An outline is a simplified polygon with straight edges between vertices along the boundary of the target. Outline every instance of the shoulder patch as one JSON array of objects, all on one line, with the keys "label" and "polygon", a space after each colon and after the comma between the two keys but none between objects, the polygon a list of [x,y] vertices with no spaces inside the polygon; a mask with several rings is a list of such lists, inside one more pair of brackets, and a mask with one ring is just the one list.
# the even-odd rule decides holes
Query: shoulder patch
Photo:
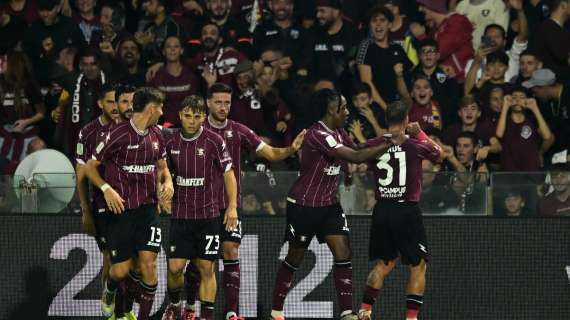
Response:
[{"label": "shoulder patch", "polygon": [[338,144],[336,140],[333,136],[329,135],[328,134],[326,138],[325,141],[326,139],[328,146],[329,144],[329,147],[333,148]]}]

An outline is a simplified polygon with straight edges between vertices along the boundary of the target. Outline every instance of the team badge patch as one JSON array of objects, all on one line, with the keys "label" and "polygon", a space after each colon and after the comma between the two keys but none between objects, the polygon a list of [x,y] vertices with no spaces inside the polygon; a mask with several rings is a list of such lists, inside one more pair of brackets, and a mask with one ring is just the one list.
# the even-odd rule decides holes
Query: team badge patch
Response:
[{"label": "team badge patch", "polygon": [[83,155],[84,151],[84,147],[82,143],[77,143],[76,150],[76,154],[79,155]]},{"label": "team badge patch", "polygon": [[197,156],[202,156],[200,157],[204,156],[204,151],[206,151],[202,148],[197,148],[196,153]]},{"label": "team badge patch", "polygon": [[521,130],[521,136],[522,138],[527,139],[532,135],[532,130],[529,125],[524,125]]},{"label": "team badge patch", "polygon": [[326,139],[325,139],[330,147],[333,148],[338,144],[334,137],[330,135],[327,135]]},{"label": "team badge patch", "polygon": [[440,84],[441,83],[442,83],[446,81],[447,77],[446,73],[440,72],[436,74],[436,78]]},{"label": "team badge patch", "polygon": [[232,138],[233,136],[233,132],[231,130],[227,130],[226,132],[225,130],[225,137],[228,138]]}]

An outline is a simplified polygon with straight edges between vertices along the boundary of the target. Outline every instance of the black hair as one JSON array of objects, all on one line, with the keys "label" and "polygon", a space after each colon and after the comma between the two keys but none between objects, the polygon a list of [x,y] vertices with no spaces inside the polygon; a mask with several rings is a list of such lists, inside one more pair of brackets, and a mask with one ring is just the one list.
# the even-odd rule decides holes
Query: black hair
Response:
[{"label": "black hair", "polygon": [[490,64],[495,62],[499,62],[507,66],[509,65],[509,58],[507,54],[503,51],[502,50],[498,50],[491,53],[487,56],[487,64]]},{"label": "black hair", "polygon": [[143,87],[136,90],[133,99],[133,112],[137,113],[139,112],[143,112],[147,105],[151,103],[160,104],[164,103],[164,94],[159,90],[155,88],[149,87]]},{"label": "black hair", "polygon": [[437,42],[433,39],[430,38],[423,40],[418,44],[418,52],[419,52],[425,47],[435,47],[437,51],[439,51],[439,47]]},{"label": "black hair", "polygon": [[336,103],[338,108],[340,109],[342,102],[342,95],[338,91],[330,89],[322,89],[315,92],[312,98],[312,108],[308,109],[312,111],[311,123],[321,120],[326,114],[328,109],[331,105],[331,103]]},{"label": "black hair", "polygon": [[181,112],[187,109],[192,111],[196,113],[206,113],[206,105],[203,98],[201,96],[195,95],[191,95],[186,97],[185,97],[180,106],[179,111]]},{"label": "black hair", "polygon": [[227,93],[231,95],[233,91],[231,87],[223,83],[218,82],[218,83],[213,84],[209,89],[208,87],[207,95],[207,99],[211,99],[215,93]]},{"label": "black hair", "polygon": [[124,28],[126,20],[124,7],[120,6],[114,5],[111,3],[106,3],[101,6],[101,10],[103,7],[107,7],[112,10],[111,23],[116,30]]},{"label": "black hair", "polygon": [[355,82],[353,86],[352,87],[352,96],[355,96],[360,94],[362,93],[366,93],[370,98],[372,95],[372,93],[370,85],[364,82]]},{"label": "black hair", "polygon": [[116,85],[112,83],[106,82],[108,83],[103,84],[98,92],[97,99],[99,100],[103,100],[106,94],[110,92],[115,91],[116,93]]},{"label": "black hair", "polygon": [[394,21],[394,16],[392,12],[387,8],[383,5],[375,5],[370,11],[368,17],[368,23],[369,23],[375,18],[379,15],[381,15],[385,17],[390,23]]},{"label": "black hair", "polygon": [[506,32],[504,28],[501,25],[497,24],[490,24],[485,27],[483,34],[484,35],[486,34],[488,30],[493,29],[498,29],[501,33],[503,38],[506,38]]},{"label": "black hair", "polygon": [[456,140],[455,143],[457,143],[457,140],[460,138],[466,138],[471,140],[474,146],[478,146],[478,143],[479,139],[476,133],[469,131],[463,131],[458,135]]},{"label": "black hair", "polygon": [[132,85],[128,84],[120,84],[116,86],[116,90],[115,97],[116,102],[119,102],[120,96],[126,93],[132,93],[136,91],[136,87]]},{"label": "black hair", "polygon": [[407,105],[402,100],[398,100],[388,104],[385,115],[386,119],[387,126],[393,125],[403,124],[408,114],[409,109]]},{"label": "black hair", "polygon": [[532,92],[528,89],[524,87],[521,85],[515,85],[517,86],[513,86],[509,91],[509,95],[510,93],[511,95],[516,92],[521,92],[525,94],[527,98],[532,97]]},{"label": "black hair", "polygon": [[533,50],[531,49],[527,49],[522,52],[521,51],[520,57],[525,56],[531,56],[535,58],[536,60],[541,61],[542,61],[538,54]]},{"label": "black hair", "polygon": [[83,58],[88,57],[94,57],[95,59],[95,63],[98,64],[99,64],[101,57],[99,53],[99,51],[94,48],[90,47],[89,47],[80,51],[77,56],[77,62],[80,63]]}]

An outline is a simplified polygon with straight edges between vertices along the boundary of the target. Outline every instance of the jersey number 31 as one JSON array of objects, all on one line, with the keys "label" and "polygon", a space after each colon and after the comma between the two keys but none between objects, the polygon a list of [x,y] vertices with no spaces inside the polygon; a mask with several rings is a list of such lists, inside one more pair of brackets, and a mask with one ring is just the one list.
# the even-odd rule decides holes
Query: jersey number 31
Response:
[{"label": "jersey number 31", "polygon": [[[384,187],[392,184],[394,177],[394,169],[389,162],[392,157],[392,153],[385,153],[379,158],[379,162],[377,164],[377,169],[386,171],[386,177],[378,179],[379,184]],[[399,170],[398,182],[399,186],[404,186],[406,182],[406,157],[405,152],[401,151],[393,153],[394,158],[398,161]]]}]

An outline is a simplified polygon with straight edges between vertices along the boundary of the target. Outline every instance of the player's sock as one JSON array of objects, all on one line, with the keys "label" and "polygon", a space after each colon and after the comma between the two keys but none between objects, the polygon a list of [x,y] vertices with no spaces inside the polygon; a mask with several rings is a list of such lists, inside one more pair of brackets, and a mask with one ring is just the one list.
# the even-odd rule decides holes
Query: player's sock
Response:
[{"label": "player's sock", "polygon": [[375,302],[379,294],[380,290],[367,285],[364,291],[362,303],[360,307],[361,309],[370,311]]},{"label": "player's sock", "polygon": [[140,288],[141,279],[142,275],[135,271],[131,270],[125,280],[126,286],[125,285],[124,308],[125,312],[129,312],[132,310],[135,297],[140,296],[141,286]]},{"label": "player's sock", "polygon": [[238,309],[239,301],[240,279],[240,269],[239,260],[223,260],[224,267],[223,274],[223,279],[225,303],[225,309],[224,313],[233,312],[237,313]]},{"label": "player's sock", "polygon": [[421,307],[423,303],[423,296],[419,295],[408,294],[406,300],[407,309],[406,314],[406,319],[412,320],[416,320],[418,316]]},{"label": "player's sock", "polygon": [[114,311],[116,320],[117,319],[123,317],[125,312],[125,306],[127,290],[127,284],[126,280],[120,283],[117,289],[117,291],[115,301],[115,311]]},{"label": "player's sock", "polygon": [[157,289],[157,285],[149,285],[141,281],[141,286],[140,303],[139,301],[140,306],[138,320],[150,320],[150,314],[154,300],[155,294]]},{"label": "player's sock", "polygon": [[194,264],[190,262],[187,266],[185,272],[185,284],[186,298],[187,302],[186,309],[196,310],[196,303],[199,287],[201,278],[200,277],[199,271]]},{"label": "player's sock", "polygon": [[214,318],[214,304],[213,302],[209,302],[201,301],[200,304],[200,319],[203,320],[213,320]]},{"label": "player's sock", "polygon": [[278,271],[274,287],[273,295],[272,310],[277,311],[282,311],[285,299],[290,288],[294,274],[297,270],[299,268],[293,265],[284,260],[281,265]]},{"label": "player's sock", "polygon": [[179,305],[180,301],[181,294],[182,292],[182,288],[171,289],[169,288],[168,287],[167,292],[171,303],[175,305]]},{"label": "player's sock", "polygon": [[352,282],[352,266],[350,260],[343,260],[341,261],[335,261],[333,274],[339,307],[341,313],[352,312],[352,295],[353,291]]}]

